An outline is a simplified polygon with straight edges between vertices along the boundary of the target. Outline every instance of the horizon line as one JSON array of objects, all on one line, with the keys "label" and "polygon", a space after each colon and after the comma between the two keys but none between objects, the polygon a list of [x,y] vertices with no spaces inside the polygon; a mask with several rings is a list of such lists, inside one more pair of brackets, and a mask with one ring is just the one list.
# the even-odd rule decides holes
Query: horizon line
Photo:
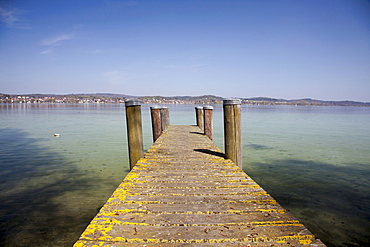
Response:
[{"label": "horizon line", "polygon": [[347,99],[343,100],[326,100],[311,98],[310,97],[298,98],[289,99],[266,96],[241,97],[234,97],[236,96],[229,97],[225,97],[212,94],[194,95],[193,96],[189,95],[175,95],[171,96],[153,95],[141,95],[141,96],[125,94],[121,93],[101,93],[97,92],[95,93],[41,93],[20,93],[22,94],[14,93],[0,93],[0,95],[10,95],[14,96],[15,95],[19,96],[34,95],[52,95],[56,96],[77,95],[100,95],[104,94],[119,95],[136,98],[145,97],[195,97],[210,96],[219,97],[225,99],[232,98],[245,99],[243,100],[254,99],[263,98],[267,99],[284,100],[290,101],[307,100],[319,101],[328,102],[344,102],[348,101],[351,102],[366,103],[370,103],[370,101],[352,100]]}]

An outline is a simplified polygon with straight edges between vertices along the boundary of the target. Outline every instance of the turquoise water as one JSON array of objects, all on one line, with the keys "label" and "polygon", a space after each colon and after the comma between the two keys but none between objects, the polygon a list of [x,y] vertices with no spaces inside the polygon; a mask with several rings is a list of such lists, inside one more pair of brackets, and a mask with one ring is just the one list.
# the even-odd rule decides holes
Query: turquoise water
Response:
[{"label": "turquoise water", "polygon": [[324,242],[331,246],[369,246],[370,240],[370,140],[370,109],[366,108],[336,107],[286,107],[250,107],[246,108],[243,128],[244,132],[244,170],[251,176],[281,204],[288,209]]},{"label": "turquoise water", "polygon": [[[0,104],[0,243],[4,246],[71,246],[127,173],[128,165],[125,117],[124,105],[35,105],[29,104],[15,105]],[[243,106],[243,168],[249,175],[329,246],[368,246],[370,242],[370,108],[339,107],[271,106]],[[195,124],[195,114],[194,105],[169,105],[171,124]],[[214,141],[223,150],[223,134],[222,105],[214,105]],[[149,105],[142,107],[144,139],[144,148],[148,149],[152,142]],[[53,133],[59,133],[61,137],[55,137]]]}]

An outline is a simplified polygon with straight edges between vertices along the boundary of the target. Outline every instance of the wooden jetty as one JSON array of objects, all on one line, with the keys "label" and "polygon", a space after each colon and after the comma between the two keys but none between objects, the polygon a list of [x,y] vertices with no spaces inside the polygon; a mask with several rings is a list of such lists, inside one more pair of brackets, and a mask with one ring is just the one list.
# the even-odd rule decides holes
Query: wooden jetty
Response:
[{"label": "wooden jetty", "polygon": [[201,128],[193,126],[169,125],[156,140],[143,157],[138,160],[136,164],[79,238],[74,247],[85,246],[326,246],[318,239],[288,212],[278,204],[275,200],[236,165],[229,159],[225,159],[221,150],[206,136]]}]

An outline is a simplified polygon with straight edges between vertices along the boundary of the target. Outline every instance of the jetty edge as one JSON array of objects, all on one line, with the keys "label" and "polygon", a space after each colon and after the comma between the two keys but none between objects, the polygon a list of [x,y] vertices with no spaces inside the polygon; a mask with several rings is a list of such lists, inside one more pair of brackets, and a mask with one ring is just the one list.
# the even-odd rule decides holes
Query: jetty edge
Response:
[{"label": "jetty edge", "polygon": [[292,215],[282,207],[238,166],[230,159],[225,158],[225,155],[198,126],[174,125],[168,125],[149,149],[135,164],[125,178],[88,226],[74,245],[75,247],[90,246],[230,246],[325,246],[320,240],[316,239],[314,235]]}]

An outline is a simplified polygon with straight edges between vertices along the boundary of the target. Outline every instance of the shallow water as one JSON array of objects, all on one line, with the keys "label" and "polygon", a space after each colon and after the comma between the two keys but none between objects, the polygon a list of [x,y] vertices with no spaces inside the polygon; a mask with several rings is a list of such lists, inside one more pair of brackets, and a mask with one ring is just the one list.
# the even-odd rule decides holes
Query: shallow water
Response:
[{"label": "shallow water", "polygon": [[[128,164],[124,105],[61,105],[1,104],[0,109],[0,201],[0,243],[4,246],[71,246],[127,173]],[[370,244],[370,125],[370,108],[338,107],[268,106],[243,106],[243,168],[251,176],[280,203],[289,210],[317,236],[330,246],[365,246]],[[170,105],[171,124],[195,124],[195,111],[193,105]],[[214,105],[214,142],[223,149],[222,105]],[[144,140],[144,148],[148,149],[152,142],[149,107],[144,105],[142,109]],[[54,137],[54,133],[61,133],[60,137]]]},{"label": "shallow water", "polygon": [[244,170],[250,175],[281,204],[290,211],[321,239],[330,246],[368,246],[370,242],[370,142],[369,109],[365,108],[335,107],[280,107],[274,108],[246,108],[246,114],[250,113],[249,121],[244,126]]}]

